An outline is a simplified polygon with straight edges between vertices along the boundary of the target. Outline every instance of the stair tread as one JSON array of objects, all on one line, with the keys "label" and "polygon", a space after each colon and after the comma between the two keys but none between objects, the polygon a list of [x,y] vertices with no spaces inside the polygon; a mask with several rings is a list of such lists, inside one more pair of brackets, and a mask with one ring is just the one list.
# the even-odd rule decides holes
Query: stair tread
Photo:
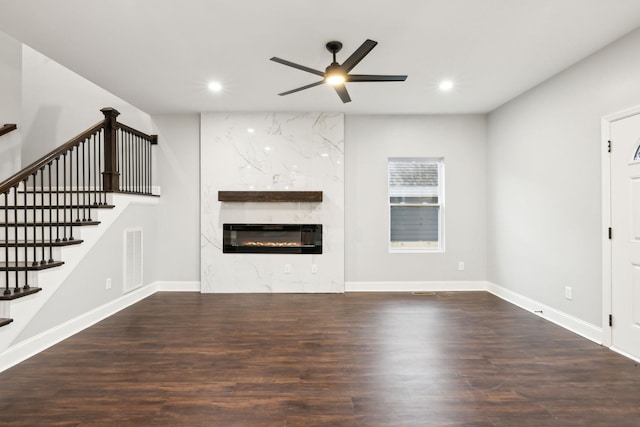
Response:
[{"label": "stair tread", "polygon": [[31,247],[35,246],[40,247],[45,246],[60,247],[80,244],[84,241],[80,239],[73,239],[75,240],[57,241],[51,241],[47,240],[34,242],[33,240],[29,240],[25,242],[24,240],[17,240],[19,241],[11,240],[6,242],[4,241],[0,241],[0,247],[6,247],[4,246],[13,247],[25,247],[23,246]]},{"label": "stair tread", "polygon": [[[56,205],[49,205],[45,203],[44,209],[48,209],[50,206],[52,210],[59,209],[65,209],[63,208],[72,209],[113,209],[116,205],[93,205],[95,204],[73,205],[72,204],[64,205],[60,204]],[[29,204],[25,207],[28,209],[42,209],[44,205],[34,204]],[[8,207],[12,211],[15,205],[9,204]],[[25,206],[21,205],[17,205],[19,210],[24,208]]]},{"label": "stair tread", "polygon": [[62,261],[56,261],[49,263],[33,265],[31,261],[26,262],[24,261],[20,261],[16,263],[14,260],[9,262],[0,262],[0,271],[17,271],[15,270],[22,271],[28,270],[31,271],[37,271],[51,268],[60,266],[65,263]]},{"label": "stair tread", "polygon": [[0,318],[0,327],[4,326],[13,322],[13,319],[5,318]]},{"label": "stair tread", "polygon": [[[56,222],[35,222],[37,223],[30,222],[24,223],[26,222],[22,222],[14,223],[16,222],[5,223],[10,227],[16,227],[14,226],[22,227],[26,226],[33,227],[34,225],[38,227],[41,226],[74,226],[72,227],[81,226],[90,226],[99,225],[101,221],[93,221],[95,220],[90,221],[78,221]],[[0,228],[2,228],[1,224]]]},{"label": "stair tread", "polygon": [[43,289],[39,287],[31,287],[26,290],[21,289],[17,292],[13,289],[9,289],[10,293],[8,294],[4,294],[0,291],[0,300],[12,300],[16,299],[40,292]]}]

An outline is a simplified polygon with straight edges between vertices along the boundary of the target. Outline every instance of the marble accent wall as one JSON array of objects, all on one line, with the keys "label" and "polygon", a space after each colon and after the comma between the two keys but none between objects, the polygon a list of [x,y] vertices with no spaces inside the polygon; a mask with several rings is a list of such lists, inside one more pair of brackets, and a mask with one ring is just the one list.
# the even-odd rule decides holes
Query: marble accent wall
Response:
[{"label": "marble accent wall", "polygon": [[[344,292],[344,114],[312,113],[204,113],[201,117],[201,292],[319,292]],[[222,223],[317,223],[323,225],[323,254],[227,254],[222,252]],[[323,191],[323,201],[318,203],[280,203],[218,202],[216,194],[220,191]]]}]

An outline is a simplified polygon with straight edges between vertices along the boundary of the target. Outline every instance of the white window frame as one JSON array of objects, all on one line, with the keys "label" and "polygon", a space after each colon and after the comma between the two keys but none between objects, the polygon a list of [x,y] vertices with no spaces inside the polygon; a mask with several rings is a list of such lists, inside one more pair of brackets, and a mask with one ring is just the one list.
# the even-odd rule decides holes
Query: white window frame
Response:
[{"label": "white window frame", "polygon": [[[444,157],[389,157],[387,163],[387,181],[388,189],[387,193],[388,217],[388,247],[389,253],[445,253],[445,185],[445,168]],[[391,203],[391,193],[390,170],[389,165],[391,161],[409,161],[432,162],[438,164],[438,203],[424,203],[418,204],[396,203]],[[403,247],[393,246],[391,239],[391,208],[394,206],[433,206],[438,207],[438,239],[437,246],[429,247],[426,246],[422,247],[411,246]]]}]

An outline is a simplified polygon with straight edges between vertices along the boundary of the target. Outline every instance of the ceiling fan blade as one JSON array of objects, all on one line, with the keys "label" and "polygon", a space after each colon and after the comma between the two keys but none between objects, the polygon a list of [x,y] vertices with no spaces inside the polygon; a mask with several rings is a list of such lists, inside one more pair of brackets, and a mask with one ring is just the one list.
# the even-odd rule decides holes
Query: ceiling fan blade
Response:
[{"label": "ceiling fan blade", "polygon": [[351,99],[344,84],[333,86],[343,103],[346,103],[351,102]]},{"label": "ceiling fan blade", "polygon": [[324,72],[317,70],[301,65],[276,57],[273,57],[269,59],[284,65],[285,65],[304,71],[324,77]]},{"label": "ceiling fan blade", "polygon": [[375,82],[396,81],[405,81],[408,75],[348,75],[346,82]]},{"label": "ceiling fan blade", "polygon": [[278,94],[278,95],[282,96],[297,92],[303,90],[319,85],[324,83],[324,80],[320,80],[322,81],[317,82],[301,87],[291,90]]},{"label": "ceiling fan blade", "polygon": [[356,51],[341,64],[341,66],[347,73],[357,65],[377,44],[377,42],[369,39],[367,39]]}]

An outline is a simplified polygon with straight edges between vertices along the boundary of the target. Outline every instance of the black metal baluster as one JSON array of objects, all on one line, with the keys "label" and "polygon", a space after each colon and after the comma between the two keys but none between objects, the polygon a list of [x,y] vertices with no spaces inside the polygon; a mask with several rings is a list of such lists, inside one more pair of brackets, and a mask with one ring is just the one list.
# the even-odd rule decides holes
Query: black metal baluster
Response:
[{"label": "black metal baluster", "polygon": [[[4,295],[10,295],[11,291],[9,287],[10,274],[9,263],[9,213],[8,204],[9,190],[4,195],[4,219],[5,253],[5,261],[6,265],[5,274],[5,284]],[[17,248],[17,240],[15,244]]]},{"label": "black metal baluster", "polygon": [[124,161],[124,140],[122,137],[122,131],[118,129],[116,132],[116,139],[117,143],[116,148],[117,153],[116,160],[117,170],[120,175],[120,186],[117,190],[124,191],[124,182],[125,178],[124,169],[125,162]]},{"label": "black metal baluster", "polygon": [[[37,244],[36,246],[37,238],[37,232],[36,209],[36,204],[37,200],[36,189],[36,185],[37,181],[36,172],[32,173],[33,180],[32,187],[33,219],[32,217],[33,225],[33,257],[32,266],[38,266],[37,255]],[[25,214],[26,212],[26,207],[27,203],[25,203]],[[26,221],[26,215],[25,218]]]},{"label": "black metal baluster", "polygon": [[141,148],[142,150],[141,138],[138,136],[136,136],[137,155],[136,164],[137,187],[137,192],[142,194],[142,173],[143,169],[141,166],[142,153]]},{"label": "black metal baluster", "polygon": [[70,235],[69,240],[74,240],[73,234],[74,224],[73,214],[74,210],[74,203],[73,177],[74,173],[73,162],[73,155],[74,149],[73,147],[68,151],[69,155],[69,163],[68,167],[69,171],[69,197],[68,201],[69,219],[68,226],[69,224],[69,233]]},{"label": "black metal baluster", "polygon": [[[86,156],[85,150],[86,140],[81,141],[82,151],[82,202],[83,208],[82,206],[83,217],[82,221],[85,222],[88,220],[87,211],[87,205],[86,196],[87,192],[86,181],[86,168],[85,164]],[[79,148],[79,155],[80,153],[80,146]]]},{"label": "black metal baluster", "polygon": [[56,222],[56,242],[60,242],[60,207],[61,209],[60,202],[60,184],[59,167],[59,163],[60,157],[55,158],[56,166]]},{"label": "black metal baluster", "polygon": [[77,216],[76,217],[76,222],[81,222],[81,213],[80,182],[80,157],[81,155],[79,146],[76,146],[76,158],[75,162],[76,170],[76,189],[75,193],[76,197],[75,201],[76,211]]},{"label": "black metal baluster", "polygon": [[97,161],[97,147],[98,135],[97,133],[93,135],[91,147],[92,153],[92,173],[91,173],[93,180],[93,189],[92,193],[93,197],[93,205],[95,206],[99,205],[98,196],[98,175],[99,167]]},{"label": "black metal baluster", "polygon": [[127,191],[128,175],[128,159],[127,161],[128,150],[127,135],[121,132],[120,134],[121,138],[122,146],[122,153],[121,176],[121,181],[122,179],[121,186],[123,191]]},{"label": "black metal baluster", "polygon": [[63,241],[68,241],[67,234],[67,152],[64,152],[63,155],[63,205],[62,207],[63,211]]},{"label": "black metal baluster", "polygon": [[99,178],[96,182],[99,182],[99,186],[100,204],[105,205],[106,203],[106,194],[103,180],[104,166],[102,163],[102,152],[103,148],[102,139],[102,130],[99,135],[97,151],[98,157],[97,169],[100,171]]},{"label": "black metal baluster", "polygon": [[147,178],[148,170],[147,166],[148,152],[148,141],[145,137],[142,141],[143,152],[142,157],[142,170],[143,190],[142,188],[143,193],[148,194],[148,182]]},{"label": "black metal baluster", "polygon": [[87,145],[86,160],[86,165],[87,171],[84,179],[85,183],[85,190],[87,201],[86,205],[87,211],[87,220],[92,221],[92,210],[91,196],[92,192],[91,185],[92,172],[91,163],[91,140],[92,136],[89,136],[86,141]]},{"label": "black metal baluster", "polygon": [[152,169],[153,153],[153,148],[152,141],[148,141],[147,148],[148,146],[148,156],[147,160],[148,164],[148,192],[149,194],[153,194],[153,176],[152,172],[153,168]]},{"label": "black metal baluster", "polygon": [[[19,279],[18,261],[19,255],[19,231],[18,208],[18,203],[17,199],[19,184],[13,187],[14,202],[13,204],[14,222],[14,234],[15,244],[14,249],[15,267],[16,265],[15,274],[15,283],[14,290],[19,291],[19,285],[18,287]],[[24,238],[26,242],[26,219],[25,222],[25,234]],[[25,193],[25,201],[26,199],[26,191]],[[25,250],[25,258],[26,256],[26,248]]]},{"label": "black metal baluster", "polygon": [[54,223],[53,225],[52,204],[52,177],[51,170],[52,162],[47,164],[48,172],[48,179],[49,183],[48,188],[48,197],[49,219],[49,256],[48,263],[53,263],[53,229]]},{"label": "black metal baluster", "polygon": [[[46,259],[45,251],[46,253],[45,232],[45,213],[46,205],[44,199],[45,190],[44,189],[44,167],[39,170],[40,178],[40,199],[41,229],[41,259],[40,264],[42,265],[46,264]],[[34,206],[34,215],[35,213],[35,204]]]},{"label": "black metal baluster", "polygon": [[132,169],[132,151],[133,151],[132,147],[131,134],[127,133],[128,146],[127,161],[128,166],[127,171],[128,178],[127,182],[128,186],[128,191],[130,192],[134,191],[132,181],[133,176]]},{"label": "black metal baluster", "polygon": [[[28,278],[28,250],[29,246],[28,235],[28,198],[28,184],[29,176],[23,180],[24,190],[23,210],[24,216],[24,284],[23,289],[25,290],[29,289]],[[35,251],[36,232],[35,225],[35,219],[34,217],[33,235],[34,251]],[[15,292],[20,292],[19,282],[20,281],[16,280],[15,288]],[[16,258],[16,268],[18,265],[17,256]],[[36,257],[34,257],[34,261],[37,265]],[[35,186],[35,176],[34,178],[34,188]],[[34,197],[34,203],[35,201],[35,195]],[[34,213],[35,215],[35,208]]]}]

